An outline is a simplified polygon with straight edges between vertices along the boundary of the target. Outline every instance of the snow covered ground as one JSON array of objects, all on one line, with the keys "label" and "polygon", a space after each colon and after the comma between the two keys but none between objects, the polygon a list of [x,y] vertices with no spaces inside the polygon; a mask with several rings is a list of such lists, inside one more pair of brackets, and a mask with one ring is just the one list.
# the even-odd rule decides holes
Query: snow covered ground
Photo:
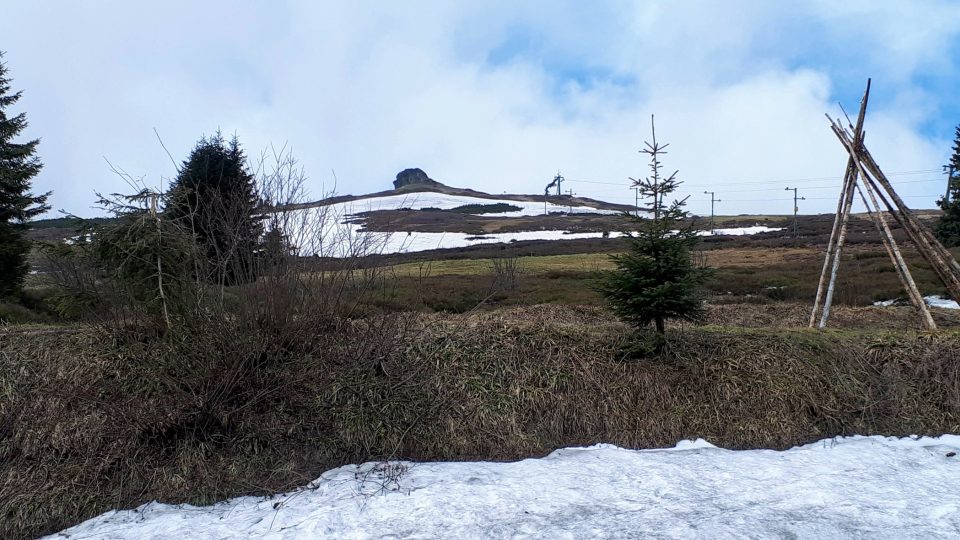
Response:
[{"label": "snow covered ground", "polygon": [[[925,296],[924,300],[927,305],[931,307],[935,307],[947,309],[960,309],[960,304],[953,300],[936,295],[932,295],[930,296]],[[872,305],[885,307],[897,304],[900,300],[895,299],[893,300],[877,301]]]},{"label": "snow covered ground", "polygon": [[546,212],[553,213],[568,213],[572,208],[573,213],[620,214],[616,211],[600,209],[587,206],[569,206],[550,203],[545,206],[543,202],[521,201],[472,197],[429,192],[416,193],[386,196],[339,203],[331,205],[334,213],[342,215],[352,215],[364,212],[406,208],[416,210],[427,208],[446,210],[466,205],[489,205],[506,203],[522,209],[517,211],[498,213],[476,214],[495,217],[513,217],[542,215]]},{"label": "snow covered ground", "polygon": [[[549,240],[603,238],[603,233],[597,232],[575,233],[563,230],[541,230],[477,235],[455,232],[375,232],[363,230],[362,225],[348,221],[352,217],[318,212],[312,209],[305,212],[324,216],[309,220],[321,224],[317,229],[307,227],[309,231],[318,230],[318,234],[306,234],[293,239],[293,244],[300,246],[301,254],[307,256],[317,254],[321,256],[340,257],[356,255],[407,253],[438,249],[460,248],[474,245],[532,240]],[[700,236],[723,235],[740,236],[780,230],[763,226],[700,231]],[[610,231],[607,237],[616,238],[623,236],[622,232]],[[285,226],[283,230],[293,230]]]},{"label": "snow covered ground", "polygon": [[[424,232],[402,233],[372,233],[358,232],[372,237],[371,245],[376,246],[379,253],[401,253],[422,251],[436,249],[444,249],[494,243],[505,243],[528,240],[550,240],[596,238],[601,238],[603,233],[573,233],[561,230],[541,230],[477,235],[453,232],[435,233]],[[608,235],[613,238],[621,236],[620,232],[612,232]]]},{"label": "snow covered ground", "polygon": [[509,463],[472,462],[418,463],[397,462],[351,465],[332,470],[300,490],[272,497],[242,497],[208,507],[178,506],[150,503],[133,510],[109,512],[48,538],[61,539],[236,538],[718,538],[960,538],[960,436],[946,435],[936,438],[855,437],[831,439],[781,452],[768,450],[732,451],[716,448],[703,441],[683,442],[672,449],[633,451],[606,445],[558,450],[543,458]]},{"label": "snow covered ground", "polygon": [[[578,213],[615,215],[621,212],[584,206],[564,206],[551,203],[545,206],[543,202],[503,200],[424,192],[363,199],[275,214],[282,230],[290,232],[292,244],[298,246],[301,255],[309,256],[340,257],[413,252],[466,247],[473,245],[531,240],[546,240],[602,238],[602,232],[574,233],[564,230],[538,230],[478,235],[453,232],[379,232],[365,231],[359,215],[366,212],[405,209],[418,210],[429,208],[447,210],[466,205],[487,205],[504,203],[519,207],[519,211],[479,214],[488,217],[515,217],[543,215],[545,211],[552,213]],[[763,232],[782,230],[758,225],[751,227],[719,229],[699,232],[702,236],[719,235],[751,235]],[[68,244],[76,243],[82,237],[77,236],[63,240]],[[611,231],[607,235],[612,238],[622,236],[621,232]]]},{"label": "snow covered ground", "polygon": [[477,244],[532,240],[552,240],[564,238],[601,238],[601,233],[583,233],[573,234],[560,230],[545,230],[490,234],[481,236],[451,232],[438,233],[418,232],[366,232],[358,216],[366,212],[405,209],[418,210],[429,208],[447,210],[466,205],[487,205],[504,203],[519,207],[519,211],[479,214],[489,217],[514,217],[543,215],[545,211],[565,213],[618,214],[618,212],[585,206],[562,206],[540,202],[489,199],[428,192],[386,196],[340,203],[290,212],[280,221],[293,221],[292,226],[281,226],[285,230],[302,230],[300,238],[293,238],[293,244],[300,246],[301,254],[340,257],[373,254],[383,254],[463,247]]},{"label": "snow covered ground", "polygon": [[770,232],[783,230],[783,228],[774,228],[758,225],[750,227],[730,228],[709,230],[701,231],[700,236],[715,236],[726,235],[735,236],[752,235],[766,232]]},{"label": "snow covered ground", "polygon": [[[426,208],[450,209],[469,204],[492,204],[505,203],[521,207],[519,211],[481,215],[491,217],[510,217],[543,215],[544,208],[543,202],[509,201],[432,193],[416,193],[405,195],[394,195],[341,203],[291,212],[295,225],[280,227],[286,230],[307,230],[308,234],[292,239],[294,245],[300,246],[301,254],[340,257],[373,254],[402,253],[465,247],[473,245],[531,240],[549,240],[595,238],[604,237],[602,232],[574,233],[563,230],[538,230],[476,235],[453,232],[366,232],[358,215],[366,212],[407,208],[416,210]],[[701,235],[749,235],[781,229],[761,226],[703,231]],[[575,206],[571,209],[576,213],[617,214],[618,212],[583,206]],[[550,204],[547,211],[565,213],[571,208]],[[621,236],[619,232],[611,231],[607,234],[613,238]]]},{"label": "snow covered ground", "polygon": [[[450,232],[440,233],[414,232],[410,234],[404,233],[368,233],[356,230],[354,234],[371,235],[370,244],[380,249],[379,253],[391,253],[414,252],[435,249],[444,249],[492,243],[505,243],[529,240],[550,240],[600,238],[604,235],[599,232],[576,233],[562,230],[539,230],[535,231],[526,231],[477,235]],[[739,236],[756,234],[761,232],[776,231],[782,229],[760,226],[709,230],[700,232],[700,236],[723,235]],[[610,231],[607,237],[616,238],[623,236],[622,232]]]},{"label": "snow covered ground", "polygon": [[931,307],[937,307],[947,309],[960,309],[960,304],[953,300],[948,298],[945,298],[935,295],[924,297],[924,301]]}]

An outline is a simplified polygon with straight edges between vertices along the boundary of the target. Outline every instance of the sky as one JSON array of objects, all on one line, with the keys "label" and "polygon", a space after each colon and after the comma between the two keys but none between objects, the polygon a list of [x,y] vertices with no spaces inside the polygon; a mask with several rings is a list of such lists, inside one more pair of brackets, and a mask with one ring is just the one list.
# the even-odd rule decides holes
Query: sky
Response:
[{"label": "sky", "polygon": [[252,159],[272,145],[289,147],[307,172],[312,199],[332,193],[361,194],[390,188],[397,171],[417,166],[439,182],[495,193],[540,193],[559,170],[575,194],[616,202],[633,203],[629,179],[648,175],[646,156],[637,152],[650,137],[650,117],[655,114],[658,141],[670,143],[663,168],[678,171],[691,212],[709,214],[711,190],[717,194],[717,214],[792,212],[791,186],[799,188],[801,214],[834,211],[846,157],[823,114],[855,113],[868,76],[873,80],[865,143],[910,206],[930,209],[946,186],[941,164],[946,163],[960,116],[955,90],[960,82],[960,2],[949,0],[821,0],[770,2],[765,0],[575,1],[398,2],[346,1],[129,1],[0,0],[1,45],[13,84],[24,96],[11,112],[26,112],[30,124],[22,137],[40,137],[39,155],[46,166],[34,182],[35,192],[53,190],[52,207],[83,216],[97,215],[94,192],[130,192],[128,184],[111,171],[108,161],[151,186],[165,187],[198,139],[217,131],[236,136]]}]

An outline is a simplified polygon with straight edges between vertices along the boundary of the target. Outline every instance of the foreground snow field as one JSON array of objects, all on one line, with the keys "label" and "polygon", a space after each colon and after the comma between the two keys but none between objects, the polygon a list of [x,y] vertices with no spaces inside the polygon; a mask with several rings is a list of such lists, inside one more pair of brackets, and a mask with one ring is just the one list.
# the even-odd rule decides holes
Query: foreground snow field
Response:
[{"label": "foreground snow field", "polygon": [[683,442],[673,449],[633,451],[606,445],[558,450],[545,457],[514,462],[370,463],[332,469],[303,489],[270,498],[242,497],[208,507],[151,503],[132,510],[107,513],[50,537],[58,539],[231,538],[847,538],[960,538],[960,436],[946,435],[938,438],[901,439],[877,437],[857,437],[830,439],[785,451],[758,450],[732,451],[716,448],[703,441]]}]

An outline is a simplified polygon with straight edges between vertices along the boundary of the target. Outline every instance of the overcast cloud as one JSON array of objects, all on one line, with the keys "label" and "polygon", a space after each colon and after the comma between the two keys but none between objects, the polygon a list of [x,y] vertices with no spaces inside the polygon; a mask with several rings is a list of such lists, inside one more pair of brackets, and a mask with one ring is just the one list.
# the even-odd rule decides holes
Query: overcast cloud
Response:
[{"label": "overcast cloud", "polygon": [[24,1],[0,0],[1,45],[16,88],[25,91],[16,111],[28,112],[29,136],[41,137],[40,154],[46,166],[35,182],[36,191],[54,190],[53,206],[92,216],[93,191],[123,191],[127,186],[110,172],[104,158],[157,186],[176,171],[155,137],[154,127],[179,162],[201,136],[219,130],[237,135],[251,157],[270,144],[289,144],[306,168],[316,197],[334,187],[332,170],[336,170],[337,192],[358,194],[390,188],[396,171],[417,166],[444,183],[492,192],[539,193],[559,169],[577,194],[614,201],[632,201],[626,177],[646,174],[646,163],[637,151],[649,136],[649,115],[656,113],[658,138],[671,144],[665,167],[679,169],[694,212],[710,211],[706,188],[719,193],[718,213],[788,213],[792,208],[783,187],[801,186],[803,212],[833,211],[846,156],[827,127],[824,112],[839,114],[837,102],[854,111],[868,76],[875,82],[867,128],[867,145],[913,207],[932,207],[945,182],[939,167],[946,161],[960,111],[956,96],[960,3],[947,0],[770,2],[762,0],[705,1],[485,2],[218,2]]}]

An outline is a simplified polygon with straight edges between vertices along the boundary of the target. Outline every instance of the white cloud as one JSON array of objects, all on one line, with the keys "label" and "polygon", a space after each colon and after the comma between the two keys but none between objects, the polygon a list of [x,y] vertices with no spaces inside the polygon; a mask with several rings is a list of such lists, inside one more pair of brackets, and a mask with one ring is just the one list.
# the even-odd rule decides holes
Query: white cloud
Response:
[{"label": "white cloud", "polygon": [[[677,2],[540,2],[477,4],[434,3],[302,2],[260,4],[167,2],[147,8],[135,3],[24,3],[13,6],[7,60],[31,124],[30,135],[44,137],[40,152],[47,166],[37,181],[37,190],[55,189],[54,205],[88,215],[92,190],[115,191],[126,187],[106,169],[102,156],[155,182],[175,171],[151,131],[156,126],[177,160],[182,160],[198,137],[219,128],[238,135],[251,155],[272,142],[289,142],[311,174],[315,193],[331,186],[335,168],[341,192],[359,193],[385,189],[399,169],[417,165],[442,182],[494,192],[540,192],[558,168],[571,179],[622,182],[647,170],[637,150],[649,134],[649,115],[656,112],[660,137],[672,144],[666,167],[678,168],[694,195],[707,183],[726,200],[717,210],[732,213],[790,211],[780,192],[786,180],[840,175],[845,158],[822,113],[835,112],[837,99],[854,109],[861,90],[854,84],[872,74],[878,96],[868,121],[868,144],[887,171],[933,169],[945,160],[950,133],[927,134],[924,128],[950,101],[922,82],[952,63],[959,16],[951,2],[913,3],[819,2],[801,7],[746,0],[720,4],[693,0]],[[633,194],[624,187],[570,182],[577,193],[628,202]],[[836,190],[811,190],[805,211],[831,211]],[[913,183],[902,189],[932,196],[907,202],[930,207],[941,185]],[[706,210],[702,196],[691,199],[694,212]],[[770,179],[769,187],[739,183]],[[747,193],[754,187],[772,191]]]}]

